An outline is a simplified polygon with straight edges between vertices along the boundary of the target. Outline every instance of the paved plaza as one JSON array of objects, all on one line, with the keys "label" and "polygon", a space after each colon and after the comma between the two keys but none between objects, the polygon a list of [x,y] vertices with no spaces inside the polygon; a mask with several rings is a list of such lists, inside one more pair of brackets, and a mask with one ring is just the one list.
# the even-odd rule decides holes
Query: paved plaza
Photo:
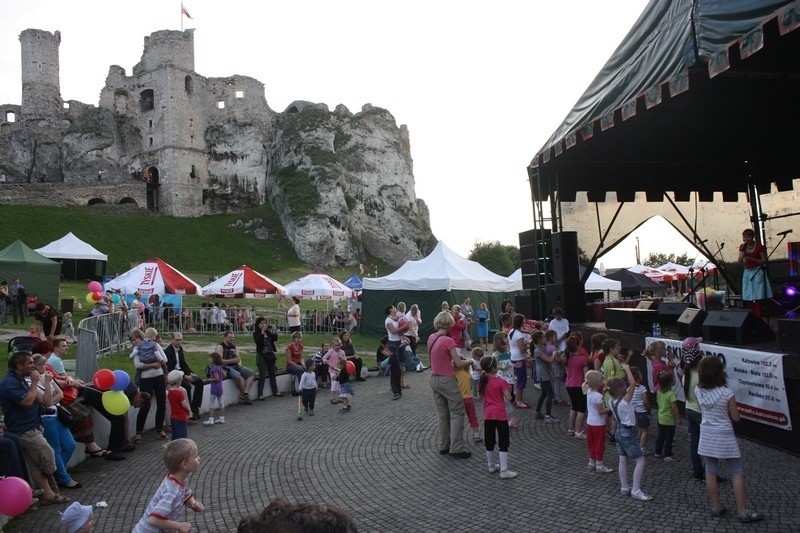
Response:
[{"label": "paved plaza", "polygon": [[[392,401],[387,377],[373,377],[355,386],[352,412],[342,414],[329,401],[329,390],[319,392],[316,415],[296,421],[296,398],[286,397],[228,407],[226,425],[191,426],[189,432],[200,448],[201,468],[188,482],[207,509],[202,515],[186,511],[195,531],[235,531],[240,517],[260,511],[271,499],[282,496],[292,501],[335,503],[347,510],[364,531],[800,531],[800,500],[797,496],[800,477],[800,458],[748,441],[740,440],[746,463],[747,491],[753,507],[769,516],[764,523],[741,525],[731,512],[723,518],[711,518],[704,485],[691,478],[685,424],[678,427],[674,464],[667,464],[648,455],[643,488],[656,499],[647,503],[620,496],[618,474],[587,474],[585,442],[565,437],[567,407],[553,408],[560,424],[545,424],[534,419],[532,410],[520,411],[520,428],[512,430],[510,465],[520,476],[506,481],[487,471],[483,449],[472,442],[472,431],[466,435],[473,457],[464,461],[437,454],[436,421],[428,372],[407,374],[410,387],[399,401]],[[124,461],[86,460],[74,469],[74,476],[85,488],[63,492],[87,505],[105,501],[109,507],[95,509],[96,532],[128,532],[140,516],[165,473],[161,455],[162,441],[152,431],[145,433],[143,444]],[[57,532],[59,513],[65,506],[45,506],[16,519],[7,526],[7,531]],[[722,500],[729,509],[735,509],[730,483],[722,485]],[[606,446],[606,464],[617,467],[616,448]],[[538,397],[538,391],[529,390],[528,399]],[[650,450],[656,436],[652,427]]]}]

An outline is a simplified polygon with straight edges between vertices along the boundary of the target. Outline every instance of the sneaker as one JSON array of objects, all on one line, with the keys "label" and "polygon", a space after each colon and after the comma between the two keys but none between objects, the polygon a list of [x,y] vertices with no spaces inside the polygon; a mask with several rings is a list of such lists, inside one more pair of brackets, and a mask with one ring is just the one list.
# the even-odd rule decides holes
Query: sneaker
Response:
[{"label": "sneaker", "polygon": [[460,452],[453,452],[449,453],[449,456],[454,458],[463,459],[467,459],[471,457],[471,452],[467,451],[464,451]]},{"label": "sneaker", "polygon": [[647,494],[640,490],[632,493],[631,494],[632,499],[640,501],[649,501],[653,500],[653,496],[647,495]]},{"label": "sneaker", "polygon": [[517,428],[519,427],[519,423],[517,419],[513,417],[508,420],[509,428]]},{"label": "sneaker", "polygon": [[203,425],[209,426],[213,426],[215,423],[214,419],[209,419],[205,421],[204,420]]},{"label": "sneaker", "polygon": [[595,471],[598,473],[609,473],[614,472],[613,468],[601,464],[596,466]]},{"label": "sneaker", "polygon": [[330,401],[331,404],[334,405],[338,404],[339,402],[339,400],[335,398],[332,398]]},{"label": "sneaker", "polygon": [[219,417],[216,423],[220,424],[224,424],[225,422],[225,417]]},{"label": "sneaker", "polygon": [[759,521],[763,519],[765,515],[750,510],[746,510],[745,512],[737,514],[739,521],[743,523],[747,523]]},{"label": "sneaker", "polygon": [[474,437],[473,439],[475,443],[479,443],[483,441],[482,437],[479,435],[474,435]]},{"label": "sneaker", "polygon": [[587,437],[585,432],[575,432],[574,437],[576,439],[578,439],[585,440]]},{"label": "sneaker", "polygon": [[343,407],[339,409],[340,414],[341,413],[345,413],[347,412],[347,408]]},{"label": "sneaker", "polygon": [[664,462],[670,463],[674,461],[673,457],[671,456],[666,456],[668,457],[664,457]]},{"label": "sneaker", "polygon": [[536,412],[534,416],[534,419],[539,420],[541,420],[545,418],[543,414],[539,412]]},{"label": "sneaker", "polygon": [[488,472],[491,474],[498,472],[500,470],[500,466],[495,464],[493,464],[488,466]]},{"label": "sneaker", "polygon": [[505,470],[501,470],[500,473],[500,478],[503,479],[511,479],[516,478],[518,474],[515,472],[507,469]]},{"label": "sneaker", "polygon": [[534,386],[535,389],[540,390],[541,390],[541,386],[540,383],[535,383]]},{"label": "sneaker", "polygon": [[544,420],[546,424],[547,423],[558,423],[559,421],[560,420],[556,418],[549,415],[546,415]]},{"label": "sneaker", "polygon": [[714,508],[712,507],[709,514],[713,517],[720,517],[724,515],[727,511],[726,507]]},{"label": "sneaker", "polygon": [[629,488],[623,488],[620,490],[620,494],[623,496],[627,497],[631,496],[631,489]]},{"label": "sneaker", "polygon": [[346,411],[350,412],[348,411],[350,411],[352,406],[350,405],[349,404],[346,408]]},{"label": "sneaker", "polygon": [[591,463],[587,465],[587,468],[589,472],[595,472],[596,470],[596,464],[591,464]]},{"label": "sneaker", "polygon": [[308,416],[314,416],[314,412],[312,408],[310,411],[309,409]]},{"label": "sneaker", "polygon": [[397,400],[401,398],[401,394],[397,393],[396,393],[394,394],[393,395],[393,400]]},{"label": "sneaker", "polygon": [[654,458],[662,458],[664,457],[663,454],[655,453],[654,456]]},{"label": "sneaker", "polygon": [[528,409],[532,407],[527,403],[525,402],[515,402],[514,407],[517,409]]}]

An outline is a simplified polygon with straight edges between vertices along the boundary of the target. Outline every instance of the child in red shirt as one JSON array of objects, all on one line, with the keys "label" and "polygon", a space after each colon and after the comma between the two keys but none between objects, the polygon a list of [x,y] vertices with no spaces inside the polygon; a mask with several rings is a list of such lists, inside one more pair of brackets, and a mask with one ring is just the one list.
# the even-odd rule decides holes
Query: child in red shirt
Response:
[{"label": "child in red shirt", "polygon": [[188,420],[191,413],[190,407],[185,389],[181,386],[184,374],[181,370],[172,370],[168,375],[169,390],[167,395],[170,406],[171,440],[188,437]]}]

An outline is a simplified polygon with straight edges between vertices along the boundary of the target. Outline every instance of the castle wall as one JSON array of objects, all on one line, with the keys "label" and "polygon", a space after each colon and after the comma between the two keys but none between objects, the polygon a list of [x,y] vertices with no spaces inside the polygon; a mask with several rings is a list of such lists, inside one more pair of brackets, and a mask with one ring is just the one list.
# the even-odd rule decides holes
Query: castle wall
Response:
[{"label": "castle wall", "polygon": [[60,93],[59,66],[59,48],[61,39],[60,32],[51,33],[43,30],[27,29],[20,34],[22,72],[22,119],[27,120],[55,120],[60,118],[63,111],[63,105]]},{"label": "castle wall", "polygon": [[74,206],[85,206],[101,203],[112,205],[136,205],[143,208],[146,204],[146,194],[145,185],[141,182],[132,180],[121,183],[96,183],[86,182],[69,184],[65,183],[48,183],[0,184],[0,195],[2,195],[4,205],[34,205],[59,207]]},{"label": "castle wall", "polygon": [[144,51],[140,63],[133,67],[133,76],[159,68],[166,63],[187,71],[193,72],[195,68],[194,55],[194,31],[190,29],[185,31],[165,30],[155,32],[144,38]]}]

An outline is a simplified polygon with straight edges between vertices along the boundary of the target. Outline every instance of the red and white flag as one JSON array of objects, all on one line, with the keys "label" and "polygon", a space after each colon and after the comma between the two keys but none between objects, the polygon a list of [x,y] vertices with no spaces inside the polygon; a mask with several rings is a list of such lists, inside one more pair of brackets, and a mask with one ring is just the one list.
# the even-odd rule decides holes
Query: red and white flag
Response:
[{"label": "red and white flag", "polygon": [[182,17],[184,14],[187,18],[192,19],[193,19],[189,12],[188,11],[183,4],[182,2],[181,5],[181,13]]}]

